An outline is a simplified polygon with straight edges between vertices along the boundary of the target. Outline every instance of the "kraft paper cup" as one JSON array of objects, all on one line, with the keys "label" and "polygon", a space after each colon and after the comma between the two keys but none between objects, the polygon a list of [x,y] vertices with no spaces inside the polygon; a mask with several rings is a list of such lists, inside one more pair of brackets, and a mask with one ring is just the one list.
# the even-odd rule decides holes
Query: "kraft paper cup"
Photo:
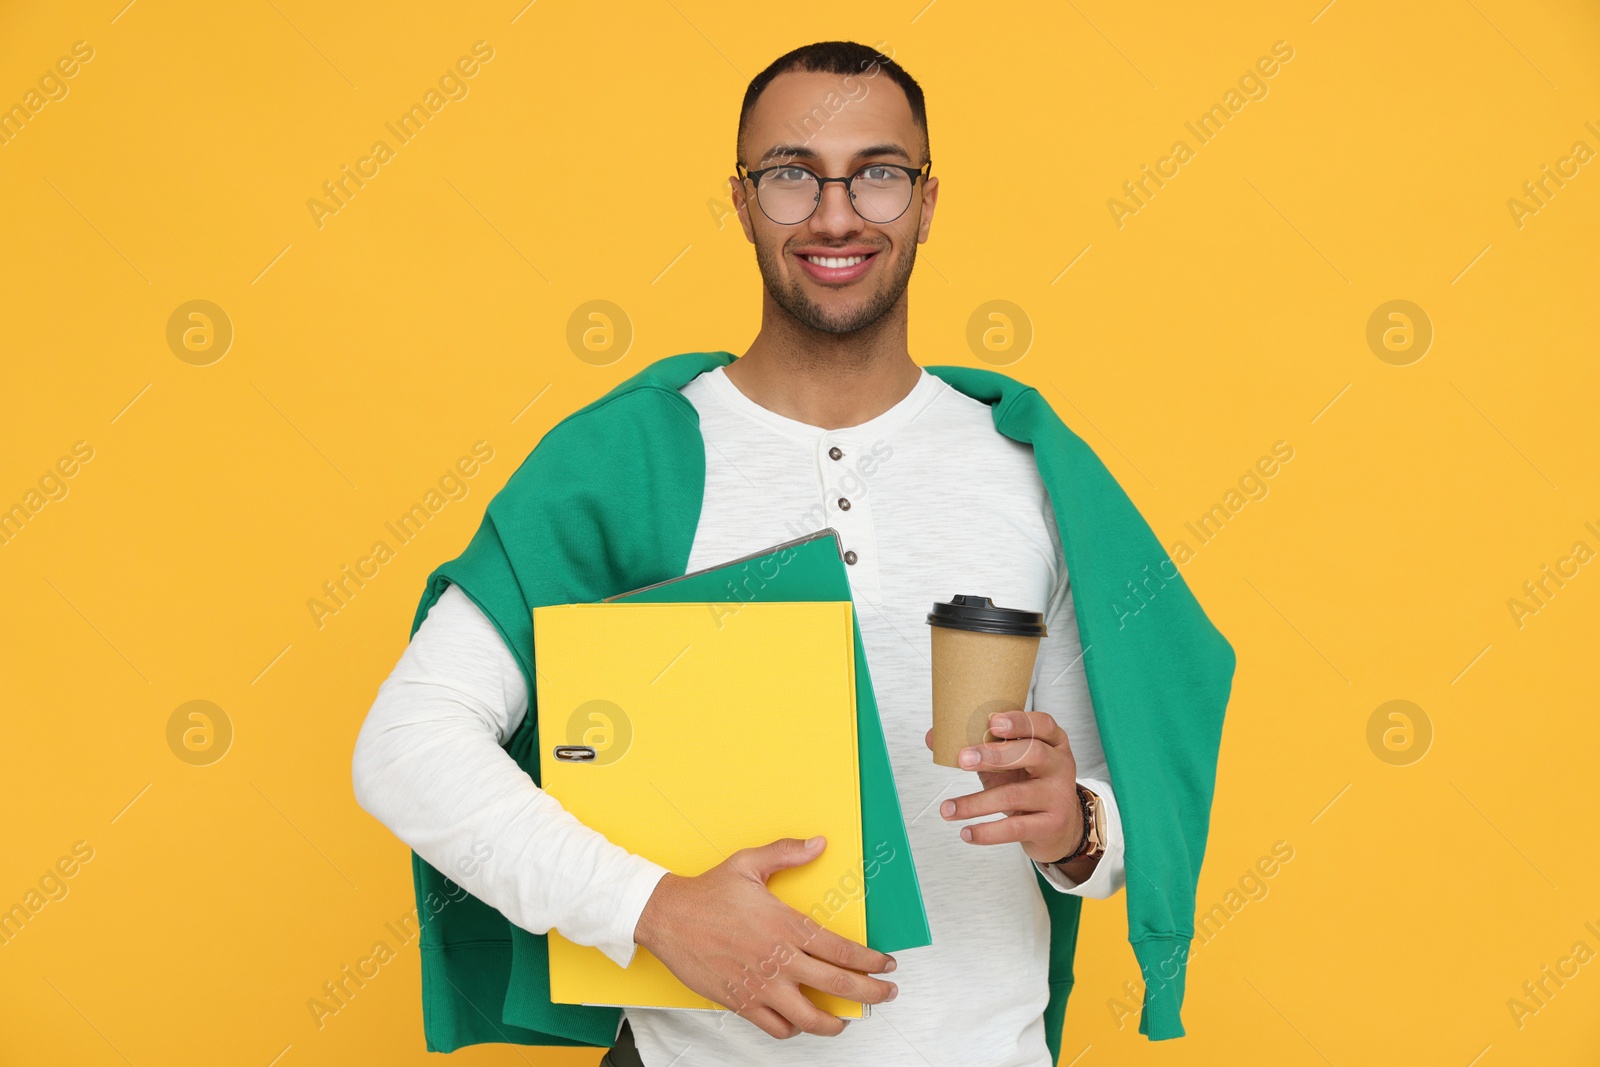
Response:
[{"label": "kraft paper cup", "polygon": [[987,727],[993,713],[1025,708],[1041,638],[1047,635],[1041,613],[996,607],[988,597],[961,595],[946,603],[937,603],[927,617],[930,628],[933,671],[932,688],[932,746],[934,763],[958,768],[957,756],[962,748],[997,740]]}]

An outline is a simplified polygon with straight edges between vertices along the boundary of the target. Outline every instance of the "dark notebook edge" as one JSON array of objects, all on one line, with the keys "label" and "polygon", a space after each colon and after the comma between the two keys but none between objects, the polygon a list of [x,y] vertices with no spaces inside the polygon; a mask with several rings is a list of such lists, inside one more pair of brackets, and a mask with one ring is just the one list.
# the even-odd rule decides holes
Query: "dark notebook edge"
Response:
[{"label": "dark notebook edge", "polygon": [[777,552],[829,536],[833,537],[836,551],[840,551],[840,559],[843,560],[837,529],[826,527],[819,530],[743,556],[635,589],[602,598],[600,603],[612,601],[747,562],[765,557]]}]

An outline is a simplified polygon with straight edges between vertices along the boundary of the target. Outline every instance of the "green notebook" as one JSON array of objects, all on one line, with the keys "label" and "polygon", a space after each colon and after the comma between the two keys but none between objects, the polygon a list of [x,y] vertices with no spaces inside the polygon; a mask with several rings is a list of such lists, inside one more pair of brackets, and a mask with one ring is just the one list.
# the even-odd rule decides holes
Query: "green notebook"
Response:
[{"label": "green notebook", "polygon": [[[887,953],[932,944],[932,940],[869,671],[858,619],[852,611],[856,663],[858,752],[861,798],[868,947]],[[829,527],[751,555],[605,599],[656,602],[849,601],[853,599],[836,531]]]}]

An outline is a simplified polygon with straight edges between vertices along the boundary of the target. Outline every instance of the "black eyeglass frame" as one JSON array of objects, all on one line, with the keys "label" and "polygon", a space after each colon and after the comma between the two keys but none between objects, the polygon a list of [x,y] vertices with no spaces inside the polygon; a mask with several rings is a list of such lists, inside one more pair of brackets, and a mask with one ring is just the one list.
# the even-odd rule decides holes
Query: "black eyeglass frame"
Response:
[{"label": "black eyeglass frame", "polygon": [[[882,162],[865,163],[848,177],[824,177],[795,162],[784,163],[749,171],[742,162],[736,162],[736,175],[742,181],[747,179],[751,181],[755,191],[755,198],[764,215],[778,225],[798,225],[808,220],[819,205],[827,183],[838,182],[844,184],[852,209],[865,221],[878,225],[886,225],[902,217],[913,201],[917,178],[931,178],[931,158],[918,167]],[[866,218],[855,206],[855,195],[850,184],[865,170],[874,167],[887,167],[904,171],[911,177],[912,193],[902,211],[893,218],[881,221]],[[805,170],[817,181],[817,191],[811,211],[804,217],[794,222],[781,222],[771,216],[761,204],[759,193],[759,179],[772,171],[790,168]]]}]

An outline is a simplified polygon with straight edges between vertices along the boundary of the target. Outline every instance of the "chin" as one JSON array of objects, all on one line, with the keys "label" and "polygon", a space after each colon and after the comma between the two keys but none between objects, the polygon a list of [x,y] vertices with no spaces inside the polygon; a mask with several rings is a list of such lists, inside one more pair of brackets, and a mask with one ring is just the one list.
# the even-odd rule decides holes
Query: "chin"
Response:
[{"label": "chin", "polygon": [[831,319],[811,322],[812,327],[822,332],[837,335],[844,335],[858,332],[874,324],[878,319],[862,320],[858,317],[852,317],[846,320]]}]

